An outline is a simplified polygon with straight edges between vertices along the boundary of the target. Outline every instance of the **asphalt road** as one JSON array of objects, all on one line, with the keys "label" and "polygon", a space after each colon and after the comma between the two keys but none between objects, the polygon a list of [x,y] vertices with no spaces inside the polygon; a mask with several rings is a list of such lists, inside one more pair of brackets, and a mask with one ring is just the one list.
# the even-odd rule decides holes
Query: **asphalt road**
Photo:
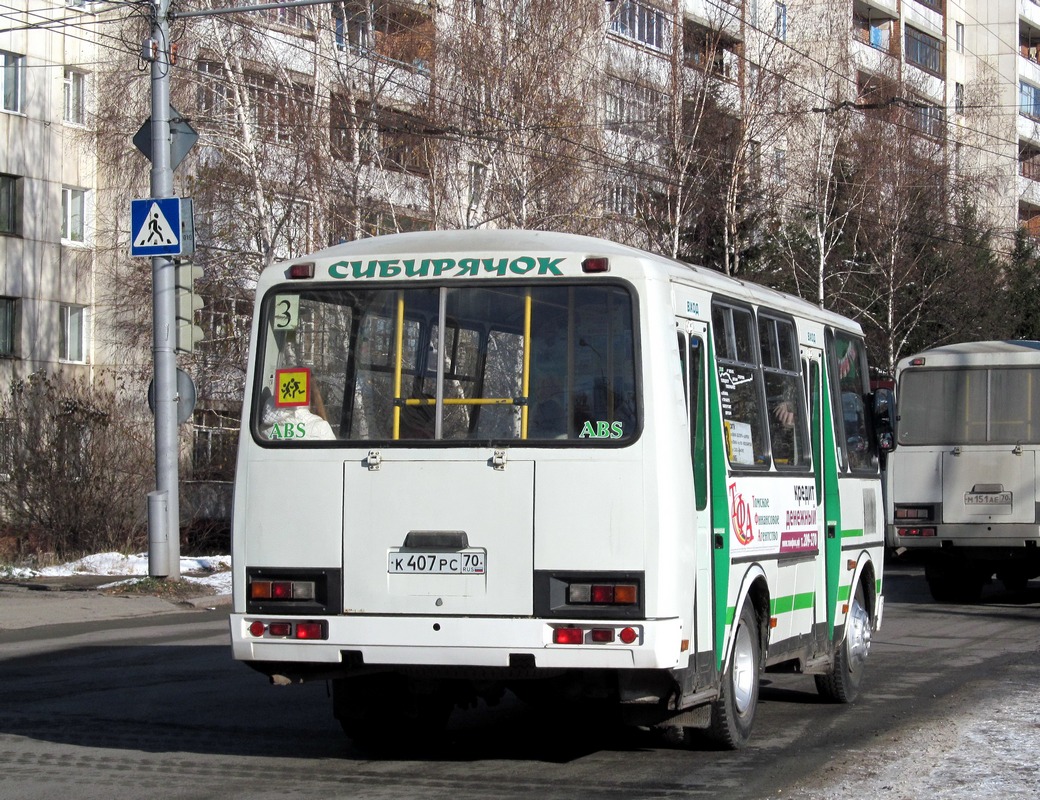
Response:
[{"label": "asphalt road", "polygon": [[[885,622],[875,638],[862,699],[850,707],[821,703],[810,676],[767,675],[751,747],[739,753],[713,751],[707,741],[677,742],[662,732],[589,725],[565,711],[537,712],[508,698],[500,706],[455,713],[446,736],[422,756],[376,758],[353,748],[334,721],[324,683],[279,688],[229,657],[226,610],[164,613],[117,620],[81,621],[0,631],[0,799],[111,798],[452,798],[735,798],[972,797],[943,791],[979,788],[977,770],[964,763],[964,746],[978,748],[975,760],[993,764],[986,726],[998,733],[1028,703],[1040,677],[1040,583],[1034,581],[1025,595],[1011,596],[989,589],[981,605],[957,607],[932,603],[918,568],[896,565],[887,572]],[[1030,716],[1034,739],[1024,752],[995,754],[1024,769],[1008,776],[1002,797],[1035,796],[1036,723]],[[905,771],[936,762],[927,783],[912,783]]]}]

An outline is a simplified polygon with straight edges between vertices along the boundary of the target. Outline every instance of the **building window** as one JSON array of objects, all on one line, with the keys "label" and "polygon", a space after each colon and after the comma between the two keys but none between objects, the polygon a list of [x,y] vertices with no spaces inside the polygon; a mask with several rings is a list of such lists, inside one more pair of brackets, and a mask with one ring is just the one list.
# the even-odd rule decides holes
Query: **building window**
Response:
[{"label": "building window", "polygon": [[0,51],[0,95],[2,99],[4,111],[20,113],[24,111],[25,56],[5,51]]},{"label": "building window", "polygon": [[202,61],[198,63],[200,79],[196,97],[200,111],[219,120],[230,122],[235,120],[236,114],[233,102],[234,93],[230,82],[238,81],[240,92],[245,96],[243,104],[248,116],[246,121],[256,136],[267,142],[293,143],[301,132],[301,121],[306,115],[305,110],[309,107],[313,93],[309,85],[280,81],[273,77],[255,72],[227,73],[219,63]]},{"label": "building window", "polygon": [[18,302],[16,298],[2,297],[0,301],[0,357],[12,357],[16,355],[17,341],[17,306]]},{"label": "building window", "polygon": [[85,241],[85,191],[81,189],[62,187],[62,224],[61,237],[63,241],[81,243]]},{"label": "building window", "polygon": [[959,54],[964,52],[965,39],[964,41],[965,33],[965,28],[962,22],[955,22],[955,34],[956,50]]},{"label": "building window", "polygon": [[775,148],[773,152],[773,159],[771,173],[771,179],[774,186],[778,187],[782,187],[786,185],[786,150],[781,148]]},{"label": "building window", "polygon": [[341,50],[351,49],[360,52],[366,51],[369,47],[371,23],[368,0],[347,0],[341,4],[337,3],[333,8],[333,16],[336,47]]},{"label": "building window", "polygon": [[922,133],[933,138],[942,138],[945,126],[945,111],[943,107],[915,100],[911,108],[911,124]]},{"label": "building window", "polygon": [[470,21],[475,24],[480,25],[484,25],[486,13],[485,4],[485,0],[470,0],[469,13]]},{"label": "building window", "polygon": [[618,216],[629,218],[635,218],[637,209],[639,196],[637,188],[630,183],[617,182],[608,186],[607,211]]},{"label": "building window", "polygon": [[942,42],[938,39],[914,28],[906,26],[905,44],[906,62],[929,72],[941,76],[943,67],[943,53]]},{"label": "building window", "polygon": [[611,20],[610,31],[658,50],[664,50],[667,44],[666,33],[667,18],[664,12],[637,0],[624,0],[618,4],[617,11]]},{"label": "building window", "polygon": [[867,16],[854,12],[853,21],[853,32],[855,37],[875,49],[885,52],[890,52],[891,42],[892,21],[871,19]]},{"label": "building window", "polygon": [[683,50],[685,65],[722,77],[731,77],[731,60],[734,44],[717,33],[687,20],[684,23]]},{"label": "building window", "polygon": [[787,37],[787,27],[788,23],[787,12],[787,7],[785,2],[775,2],[775,24],[774,33],[777,39],[781,41],[786,41]]},{"label": "building window", "polygon": [[475,162],[470,162],[468,170],[469,186],[469,208],[473,209],[479,207],[482,202],[487,173],[487,166],[483,164]]},{"label": "building window", "polygon": [[74,305],[61,305],[60,310],[61,336],[59,357],[61,361],[76,363],[85,363],[87,350],[87,322],[88,312],[86,307]]},{"label": "building window", "polygon": [[1040,181],[1040,149],[1027,146],[1020,145],[1019,152],[1020,173],[1022,176],[1035,181]]},{"label": "building window", "polygon": [[663,133],[665,120],[660,111],[668,106],[661,92],[649,87],[616,77],[607,76],[604,97],[605,106],[604,111],[606,127],[629,135],[658,134]]},{"label": "building window", "polygon": [[0,174],[0,235],[21,235],[21,180],[18,176]]},{"label": "building window", "polygon": [[264,12],[270,22],[276,24],[295,29],[304,34],[312,34],[316,27],[311,19],[307,9],[292,6],[268,9]]},{"label": "building window", "polygon": [[957,82],[955,85],[954,99],[955,103],[955,112],[959,114],[964,114],[964,84]]},{"label": "building window", "polygon": [[1020,84],[1020,113],[1035,119],[1040,120],[1040,88],[1039,88],[1023,81]]},{"label": "building window", "polygon": [[66,68],[64,74],[64,121],[71,124],[78,125],[85,125],[85,96],[86,74]]}]

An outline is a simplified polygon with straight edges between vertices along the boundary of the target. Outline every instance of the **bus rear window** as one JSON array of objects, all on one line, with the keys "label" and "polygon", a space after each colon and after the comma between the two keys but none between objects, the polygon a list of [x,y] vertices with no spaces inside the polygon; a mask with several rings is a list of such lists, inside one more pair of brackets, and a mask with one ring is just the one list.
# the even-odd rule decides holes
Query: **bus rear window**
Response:
[{"label": "bus rear window", "polygon": [[625,287],[609,284],[560,286],[547,287],[411,287],[402,289],[280,288],[269,294],[263,305],[253,429],[259,441],[284,445],[326,441],[399,441],[448,440],[475,444],[505,441],[616,443],[634,438],[638,424],[632,300]]},{"label": "bus rear window", "polygon": [[994,368],[932,368],[906,371],[901,378],[898,394],[898,442],[905,445],[926,444],[951,445],[1040,443],[1040,368]]}]

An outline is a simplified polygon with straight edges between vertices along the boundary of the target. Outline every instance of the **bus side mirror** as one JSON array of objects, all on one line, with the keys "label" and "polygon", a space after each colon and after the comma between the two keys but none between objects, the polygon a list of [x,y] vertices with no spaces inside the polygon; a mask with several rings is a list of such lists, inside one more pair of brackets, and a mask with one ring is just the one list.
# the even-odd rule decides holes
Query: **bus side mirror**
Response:
[{"label": "bus side mirror", "polygon": [[874,429],[879,450],[884,453],[892,452],[896,448],[893,421],[893,412],[895,404],[894,392],[888,388],[878,388],[873,393],[873,413]]}]

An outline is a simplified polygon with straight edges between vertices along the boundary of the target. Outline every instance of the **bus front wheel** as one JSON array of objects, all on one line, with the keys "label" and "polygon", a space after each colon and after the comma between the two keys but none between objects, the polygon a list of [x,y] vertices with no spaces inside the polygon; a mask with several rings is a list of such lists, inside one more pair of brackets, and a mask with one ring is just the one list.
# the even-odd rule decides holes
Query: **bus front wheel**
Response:
[{"label": "bus front wheel", "polygon": [[870,647],[872,632],[871,621],[865,605],[865,593],[861,583],[856,590],[846,622],[845,636],[836,650],[832,667],[828,673],[814,676],[817,689],[821,696],[832,702],[845,703],[852,703],[858,696],[867,657]]},{"label": "bus front wheel", "polygon": [[750,601],[745,601],[737,622],[732,656],[723,677],[719,695],[712,704],[709,731],[710,737],[720,745],[729,749],[741,749],[749,740],[758,702],[761,660],[760,647],[760,634],[758,620]]}]

